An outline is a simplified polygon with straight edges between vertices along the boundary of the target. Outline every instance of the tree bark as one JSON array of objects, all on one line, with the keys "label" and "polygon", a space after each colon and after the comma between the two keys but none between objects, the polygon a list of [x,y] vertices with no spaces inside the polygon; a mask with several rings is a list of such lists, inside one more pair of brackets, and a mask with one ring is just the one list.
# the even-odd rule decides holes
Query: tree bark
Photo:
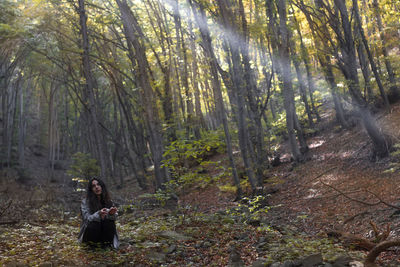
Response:
[{"label": "tree bark", "polygon": [[279,25],[281,40],[281,44],[278,49],[280,57],[281,65],[281,73],[283,84],[283,88],[284,105],[286,112],[286,123],[288,135],[289,140],[293,158],[297,162],[303,161],[303,156],[301,152],[297,143],[295,132],[295,110],[294,95],[292,81],[292,75],[289,54],[289,34],[287,26],[286,7],[286,0],[278,0],[278,6],[280,22]]},{"label": "tree bark", "polygon": [[344,75],[349,82],[348,86],[351,97],[352,97],[353,103],[356,107],[369,136],[373,143],[375,156],[384,157],[388,155],[389,149],[389,145],[381,132],[377,126],[368,108],[367,102],[363,99],[360,90],[356,62],[355,47],[350,23],[346,6],[344,0],[333,0],[340,14],[341,22],[341,27],[343,31],[343,36],[337,36],[340,41],[340,46],[343,54],[342,58],[343,62],[340,66]]},{"label": "tree bark", "polygon": [[149,137],[149,141],[154,165],[154,170],[157,189],[164,187],[163,183],[167,182],[167,178],[166,171],[162,165],[163,155],[164,150],[161,130],[161,126],[158,111],[156,104],[156,99],[150,83],[150,79],[148,71],[149,67],[145,52],[145,48],[140,39],[143,35],[137,20],[125,0],[116,0],[121,13],[121,17],[127,38],[135,48],[137,65],[140,66],[138,73],[139,84],[141,88],[142,96],[141,100],[143,101],[146,127],[147,133]]},{"label": "tree bark", "polygon": [[[369,45],[364,32],[362,25],[362,23],[359,12],[358,4],[357,0],[353,0],[353,9],[355,13],[356,23],[365,51],[367,54],[370,64],[372,70],[380,92],[380,94],[384,102],[385,108],[390,109],[389,100],[385,91],[383,87],[379,73],[374,61],[372,54],[370,50]],[[361,63],[363,73],[365,78],[365,76],[368,74],[364,74],[367,70],[365,70],[366,66],[363,67],[364,64]],[[364,61],[360,58],[360,53],[362,54],[363,53],[359,51],[359,55],[360,61]]]},{"label": "tree bark", "polygon": [[300,42],[300,47],[301,57],[304,63],[306,71],[307,77],[307,82],[310,99],[312,110],[316,117],[318,123],[322,120],[317,109],[315,105],[313,94],[315,90],[314,80],[311,71],[311,67],[308,50],[306,48],[303,41],[302,33],[300,29],[300,26],[296,18],[293,14],[293,18],[296,30],[299,36]]},{"label": "tree bark", "polygon": [[241,197],[242,191],[240,184],[239,178],[237,173],[236,166],[233,156],[231,137],[229,130],[226,112],[224,106],[220,83],[218,75],[218,71],[216,59],[212,45],[211,38],[207,23],[204,12],[203,7],[197,3],[191,0],[188,0],[193,12],[195,20],[200,30],[201,37],[203,42],[205,53],[209,61],[211,76],[212,88],[214,93],[216,110],[221,118],[225,134],[225,139],[227,147],[227,151],[232,171],[233,181],[237,189],[237,198]]},{"label": "tree bark", "polygon": [[389,79],[390,85],[390,97],[394,102],[398,100],[400,96],[399,90],[397,86],[396,81],[395,74],[391,65],[391,64],[386,46],[387,46],[386,41],[386,39],[384,31],[383,26],[380,9],[379,8],[378,0],[373,0],[372,6],[374,7],[375,14],[380,38],[382,42],[382,53],[384,57],[384,60]]},{"label": "tree bark", "polygon": [[85,92],[84,94],[88,101],[88,111],[90,115],[91,122],[90,125],[94,138],[94,143],[95,147],[93,148],[96,153],[97,158],[98,157],[101,169],[101,176],[108,179],[108,170],[106,162],[106,158],[104,150],[105,149],[105,145],[102,140],[104,138],[101,133],[97,112],[97,104],[95,99],[94,90],[94,82],[91,69],[90,50],[89,39],[88,34],[87,23],[87,19],[85,5],[85,0],[78,0],[79,6],[80,26],[82,53],[82,60],[83,72],[85,80]]}]

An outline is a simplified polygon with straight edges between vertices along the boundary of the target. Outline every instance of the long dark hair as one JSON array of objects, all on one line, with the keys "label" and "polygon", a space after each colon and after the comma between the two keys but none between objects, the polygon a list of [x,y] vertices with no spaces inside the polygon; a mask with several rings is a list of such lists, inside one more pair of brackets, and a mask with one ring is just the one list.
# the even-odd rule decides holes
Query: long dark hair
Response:
[{"label": "long dark hair", "polygon": [[[111,197],[104,182],[100,179],[95,177],[89,180],[87,190],[87,194],[86,198],[88,202],[90,210],[93,213],[103,208],[109,208],[113,206],[113,204],[111,200]],[[102,189],[102,194],[101,192],[100,200],[92,190],[92,183],[95,179],[98,182]]]}]

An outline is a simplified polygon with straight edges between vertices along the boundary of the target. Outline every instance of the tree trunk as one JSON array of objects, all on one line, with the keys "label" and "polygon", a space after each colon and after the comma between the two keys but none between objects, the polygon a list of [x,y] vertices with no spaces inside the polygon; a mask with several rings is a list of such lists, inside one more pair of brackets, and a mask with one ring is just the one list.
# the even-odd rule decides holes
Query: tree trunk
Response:
[{"label": "tree trunk", "polygon": [[289,36],[288,29],[286,24],[287,20],[286,15],[286,0],[278,0],[278,5],[280,22],[279,24],[281,40],[281,44],[278,49],[280,57],[281,65],[281,74],[283,82],[283,88],[284,105],[286,112],[286,123],[288,135],[289,140],[293,158],[297,162],[303,161],[303,156],[298,146],[294,129],[295,127],[295,110],[294,95],[292,83],[292,75],[290,63],[289,52]]},{"label": "tree trunk", "polygon": [[297,56],[294,42],[292,40],[291,45],[291,49],[292,61],[294,65],[299,85],[299,92],[305,107],[305,110],[308,120],[309,127],[312,128],[314,127],[314,124],[310,108],[309,106],[305,88],[304,83],[303,76],[300,69],[300,65],[299,60]]},{"label": "tree trunk", "polygon": [[384,157],[388,155],[389,150],[387,141],[376,124],[368,108],[368,105],[361,95],[357,71],[355,50],[351,27],[346,6],[344,0],[334,0],[335,5],[339,10],[341,21],[341,26],[343,30],[343,38],[339,38],[341,41],[341,48],[343,55],[343,64],[341,68],[345,76],[349,81],[349,88],[350,94],[362,120],[367,132],[373,143],[375,156]]},{"label": "tree trunk", "polygon": [[161,126],[155,98],[153,90],[151,86],[148,72],[149,66],[146,56],[145,47],[138,38],[143,36],[140,27],[136,18],[127,4],[125,0],[116,0],[120,10],[122,22],[128,39],[134,47],[136,54],[137,65],[140,66],[138,73],[139,84],[142,91],[142,99],[144,107],[145,118],[145,122],[154,164],[154,170],[156,181],[156,188],[164,188],[163,184],[167,181],[166,171],[162,165],[163,153],[164,152],[163,141],[161,130]]},{"label": "tree trunk", "polygon": [[[191,37],[190,39],[190,47],[192,55],[192,85],[194,90],[195,104],[195,112],[194,125],[195,123],[194,131],[196,139],[200,140],[201,136],[200,131],[200,127],[203,128],[206,126],[205,124],[203,115],[201,107],[200,96],[200,92],[198,80],[199,78],[197,59],[195,43],[193,39]],[[192,22],[190,19],[188,23],[189,25],[188,29],[189,31],[189,35],[193,37]]]},{"label": "tree trunk", "polygon": [[398,100],[400,96],[398,88],[396,82],[395,74],[391,65],[391,64],[386,46],[387,46],[386,41],[386,39],[384,31],[383,26],[380,9],[379,8],[378,0],[373,0],[372,6],[374,7],[375,14],[380,38],[382,42],[382,53],[384,57],[385,66],[388,73],[390,85],[390,96],[389,98],[394,102]]},{"label": "tree trunk", "polygon": [[[336,116],[338,123],[344,128],[349,128],[348,122],[346,121],[343,108],[341,102],[340,98],[337,93],[337,88],[334,74],[330,56],[322,54],[323,53],[318,51],[317,56],[319,62],[322,68],[324,75],[325,79],[330,87],[332,97],[334,104]],[[314,24],[314,22],[311,17],[307,10],[302,7],[302,9],[310,27],[316,47],[321,48],[321,51],[329,51],[331,50],[328,44],[322,40],[320,36],[316,34],[317,28],[318,26]],[[329,33],[328,28],[323,24],[320,31],[321,31],[322,35],[328,35]],[[320,12],[321,7],[316,0],[317,7]]]},{"label": "tree trunk", "polygon": [[102,142],[103,137],[99,126],[99,122],[97,112],[97,104],[95,99],[94,90],[94,82],[91,69],[90,53],[90,49],[87,25],[87,19],[85,7],[85,0],[78,0],[79,4],[80,28],[81,36],[82,56],[82,60],[83,72],[85,80],[85,91],[84,95],[87,97],[88,103],[88,111],[90,115],[91,120],[90,125],[94,138],[94,143],[95,147],[93,148],[96,153],[97,158],[98,157],[101,169],[101,176],[108,179],[108,170],[106,162],[106,158],[104,150],[106,145]]},{"label": "tree trunk", "polygon": [[233,156],[232,145],[231,138],[228,125],[227,117],[223,101],[220,83],[219,81],[217,64],[216,59],[212,45],[211,38],[208,27],[204,12],[203,7],[195,3],[191,0],[188,0],[193,12],[195,19],[200,30],[201,37],[203,41],[205,53],[209,61],[211,74],[211,80],[214,93],[216,109],[222,120],[223,127],[224,129],[228,155],[232,171],[233,181],[237,189],[237,197],[241,197],[242,191],[240,184],[239,178],[237,173],[236,166]]},{"label": "tree trunk", "polygon": [[304,63],[306,71],[308,88],[312,110],[316,117],[318,123],[322,120],[317,109],[315,105],[313,94],[315,90],[314,80],[312,76],[311,70],[308,50],[306,48],[304,44],[302,35],[299,24],[295,16],[293,14],[293,18],[296,30],[299,36],[300,41],[300,45],[301,57]]},{"label": "tree trunk", "polygon": [[255,149],[251,148],[248,150],[251,152],[250,156],[254,159],[256,171],[258,192],[255,193],[262,193],[263,187],[263,173],[265,169],[264,167],[269,164],[265,153],[264,144],[264,135],[261,121],[262,113],[261,106],[262,106],[256,98],[256,92],[258,91],[254,73],[250,65],[249,46],[249,36],[247,23],[244,10],[243,1],[239,0],[239,15],[241,16],[242,38],[243,40],[240,46],[242,56],[242,60],[244,68],[244,74],[245,86],[247,94],[248,111],[250,120],[249,127],[250,140]]},{"label": "tree trunk", "polygon": [[[357,27],[363,43],[365,51],[366,52],[376,81],[382,98],[384,102],[385,107],[389,110],[389,101],[387,95],[384,90],[380,77],[371,52],[363,30],[361,18],[360,18],[358,5],[357,0],[353,0],[353,9],[355,13],[356,23]],[[362,68],[362,70],[365,78],[366,73],[365,75],[364,72],[367,70],[363,70],[367,67]],[[360,51],[359,54],[360,56]],[[361,57],[360,60],[361,62]]]}]

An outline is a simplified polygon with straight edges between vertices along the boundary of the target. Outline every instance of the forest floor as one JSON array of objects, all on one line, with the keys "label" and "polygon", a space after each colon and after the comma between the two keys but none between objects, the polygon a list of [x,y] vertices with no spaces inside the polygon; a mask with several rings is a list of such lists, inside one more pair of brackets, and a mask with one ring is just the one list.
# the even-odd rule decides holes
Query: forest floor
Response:
[{"label": "forest floor", "polygon": [[[123,189],[111,188],[115,201],[120,203],[120,215],[117,225],[121,241],[120,250],[89,250],[76,242],[80,222],[79,206],[82,193],[74,191],[63,169],[58,170],[56,181],[31,182],[15,178],[17,174],[3,172],[0,183],[0,266],[215,266],[242,266],[267,266],[272,263],[300,259],[313,255],[322,258],[326,267],[347,257],[349,261],[362,262],[367,252],[344,244],[328,236],[328,232],[339,231],[355,234],[367,239],[373,240],[372,221],[382,230],[390,224],[390,239],[400,238],[400,211],[393,206],[400,206],[399,172],[395,170],[390,171],[400,159],[395,154],[383,160],[371,161],[371,145],[366,134],[360,125],[348,130],[340,130],[332,121],[332,115],[326,114],[319,126],[321,130],[315,135],[307,138],[310,149],[307,162],[295,165],[290,161],[288,152],[283,145],[280,165],[269,170],[265,178],[265,188],[269,193],[266,197],[233,203],[234,194],[229,188],[231,182],[226,174],[227,158],[223,155],[215,155],[210,161],[203,183],[184,187],[180,193],[178,203],[171,202],[161,194],[156,202],[148,193],[139,190],[134,179],[129,176]],[[379,126],[398,144],[400,136],[400,105],[393,105],[391,113],[377,114]],[[400,249],[396,248],[381,254],[377,262],[383,266],[400,266]],[[30,176],[46,176],[44,158],[38,163],[32,158],[31,166],[37,166]]]}]

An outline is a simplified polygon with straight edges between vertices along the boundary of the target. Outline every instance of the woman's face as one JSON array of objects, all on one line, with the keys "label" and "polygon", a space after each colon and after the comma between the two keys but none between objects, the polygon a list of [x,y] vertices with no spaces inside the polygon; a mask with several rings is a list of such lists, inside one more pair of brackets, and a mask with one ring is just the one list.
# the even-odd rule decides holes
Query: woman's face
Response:
[{"label": "woman's face", "polygon": [[94,195],[100,196],[102,192],[102,188],[98,181],[97,180],[93,180],[92,183],[92,191],[96,194]]}]

